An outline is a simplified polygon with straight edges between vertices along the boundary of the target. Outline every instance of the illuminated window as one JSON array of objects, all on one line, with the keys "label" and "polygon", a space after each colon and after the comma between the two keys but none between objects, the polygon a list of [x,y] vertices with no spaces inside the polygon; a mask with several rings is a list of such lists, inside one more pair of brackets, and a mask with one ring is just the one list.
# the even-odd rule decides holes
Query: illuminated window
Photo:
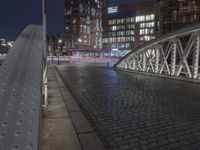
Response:
[{"label": "illuminated window", "polygon": [[140,26],[140,28],[145,28],[145,23],[141,23]]},{"label": "illuminated window", "polygon": [[129,25],[124,26],[123,30],[124,29],[126,28],[127,29],[134,29],[135,27],[135,25],[133,24]]},{"label": "illuminated window", "polygon": [[121,23],[121,19],[117,19],[117,24],[120,24]]},{"label": "illuminated window", "polygon": [[150,21],[151,19],[151,15],[146,15],[146,21]]},{"label": "illuminated window", "polygon": [[148,22],[147,24],[146,22],[146,27],[154,27],[155,25],[155,23],[153,22]]},{"label": "illuminated window", "polygon": [[121,20],[121,24],[125,23],[125,19],[123,17]]},{"label": "illuminated window", "polygon": [[145,21],[145,16],[136,16],[136,22],[141,22]]},{"label": "illuminated window", "polygon": [[131,21],[132,23],[135,22],[135,18],[133,17],[131,17]]},{"label": "illuminated window", "polygon": [[116,48],[116,44],[111,44],[111,48]]},{"label": "illuminated window", "polygon": [[131,22],[131,18],[126,18],[126,22],[129,23]]},{"label": "illuminated window", "polygon": [[116,24],[116,20],[114,19],[110,20],[109,19],[108,24],[111,25]]},{"label": "illuminated window", "polygon": [[125,46],[127,48],[131,48],[131,43],[126,43]]},{"label": "illuminated window", "polygon": [[121,18],[123,19],[117,19],[117,24],[124,24],[125,22],[125,18]]},{"label": "illuminated window", "polygon": [[117,26],[112,26],[112,30],[115,31],[117,28]]},{"label": "illuminated window", "polygon": [[117,34],[119,36],[125,36],[125,31],[118,31]]},{"label": "illuminated window", "polygon": [[125,42],[125,39],[127,38],[123,37],[118,37],[117,40],[117,42]]},{"label": "illuminated window", "polygon": [[126,35],[134,35],[134,31],[132,30],[127,30],[126,33]]},{"label": "illuminated window", "polygon": [[151,39],[151,37],[149,36],[144,36],[144,40],[146,41],[150,41]]},{"label": "illuminated window", "polygon": [[153,13],[151,16],[151,20],[154,20],[155,19],[155,15]]},{"label": "illuminated window", "polygon": [[146,28],[144,29],[140,29],[140,35],[144,35],[145,33],[145,35],[154,34],[154,29],[152,28]]},{"label": "illuminated window", "polygon": [[125,44],[119,43],[117,45],[118,48],[125,48]]},{"label": "illuminated window", "polygon": [[126,42],[134,42],[134,37],[132,36],[128,37],[126,37]]},{"label": "illuminated window", "polygon": [[145,33],[145,29],[140,29],[140,35],[146,34]]}]

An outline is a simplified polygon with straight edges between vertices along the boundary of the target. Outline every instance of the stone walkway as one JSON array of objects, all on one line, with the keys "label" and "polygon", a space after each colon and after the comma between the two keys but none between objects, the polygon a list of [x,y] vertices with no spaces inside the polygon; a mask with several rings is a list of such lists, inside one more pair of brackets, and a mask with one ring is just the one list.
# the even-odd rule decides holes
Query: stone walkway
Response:
[{"label": "stone walkway", "polygon": [[41,144],[42,142],[41,150],[104,150],[104,148],[100,141],[91,127],[83,114],[80,110],[67,88],[65,86],[63,82],[53,65],[48,66],[48,107],[44,108],[43,120],[42,133],[42,137]]}]

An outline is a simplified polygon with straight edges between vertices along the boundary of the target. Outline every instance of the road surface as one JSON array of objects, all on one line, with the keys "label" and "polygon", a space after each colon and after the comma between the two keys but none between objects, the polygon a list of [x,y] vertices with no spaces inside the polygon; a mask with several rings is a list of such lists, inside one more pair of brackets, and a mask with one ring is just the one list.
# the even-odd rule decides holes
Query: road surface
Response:
[{"label": "road surface", "polygon": [[65,83],[71,92],[92,126],[103,143],[107,150],[184,150],[200,150],[200,85],[192,83],[156,77],[117,71],[101,67],[91,67],[83,65],[75,65],[69,64],[67,65],[60,65],[58,69]]}]

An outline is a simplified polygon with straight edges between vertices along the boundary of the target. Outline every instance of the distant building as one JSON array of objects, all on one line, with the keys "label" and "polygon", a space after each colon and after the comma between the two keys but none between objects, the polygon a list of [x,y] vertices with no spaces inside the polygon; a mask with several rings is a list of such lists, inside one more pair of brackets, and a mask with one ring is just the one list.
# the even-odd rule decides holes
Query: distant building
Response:
[{"label": "distant building", "polygon": [[105,0],[65,0],[65,46],[67,51],[75,52],[78,51],[82,51],[101,50],[102,48],[102,13],[103,9],[105,6]]},{"label": "distant building", "polygon": [[157,32],[158,34],[162,34],[166,33],[170,31],[176,30],[180,28],[185,27],[190,25],[195,24],[200,22],[200,0],[157,0],[155,1],[156,11],[157,9],[156,16],[157,19],[156,19],[158,23],[156,24],[157,26]]},{"label": "distant building", "polygon": [[154,3],[151,1],[146,2],[142,1],[143,2],[136,2],[125,4],[113,5],[108,7],[107,10],[107,19],[104,20],[104,24],[103,41],[103,48],[106,50],[111,51],[111,53],[115,53],[117,55],[125,55],[126,53],[142,44],[155,38],[154,34],[155,22],[155,14]]},{"label": "distant building", "polygon": [[8,53],[9,49],[13,47],[14,43],[14,41],[11,41],[5,38],[1,37],[0,38],[0,54],[4,54]]}]

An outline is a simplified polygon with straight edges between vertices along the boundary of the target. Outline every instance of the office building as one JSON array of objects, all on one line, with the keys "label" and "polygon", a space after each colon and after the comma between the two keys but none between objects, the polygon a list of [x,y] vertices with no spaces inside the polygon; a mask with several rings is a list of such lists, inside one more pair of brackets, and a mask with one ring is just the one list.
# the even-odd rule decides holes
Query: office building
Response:
[{"label": "office building", "polygon": [[65,0],[65,46],[67,51],[71,52],[88,51],[92,51],[101,50],[102,48],[102,13],[103,9],[105,6],[105,0]]},{"label": "office building", "polygon": [[155,38],[154,34],[155,20],[155,14],[154,3],[151,1],[142,1],[138,2],[135,2],[126,4],[112,5],[107,8],[107,18],[105,22],[104,30],[103,35],[103,46],[104,50],[110,51],[115,55],[123,56],[124,55],[138,46]]},{"label": "office building", "polygon": [[198,0],[157,0],[155,1],[156,11],[156,19],[158,23],[156,24],[157,26],[157,30],[160,35],[168,32],[192,25],[200,22],[200,1]]}]

